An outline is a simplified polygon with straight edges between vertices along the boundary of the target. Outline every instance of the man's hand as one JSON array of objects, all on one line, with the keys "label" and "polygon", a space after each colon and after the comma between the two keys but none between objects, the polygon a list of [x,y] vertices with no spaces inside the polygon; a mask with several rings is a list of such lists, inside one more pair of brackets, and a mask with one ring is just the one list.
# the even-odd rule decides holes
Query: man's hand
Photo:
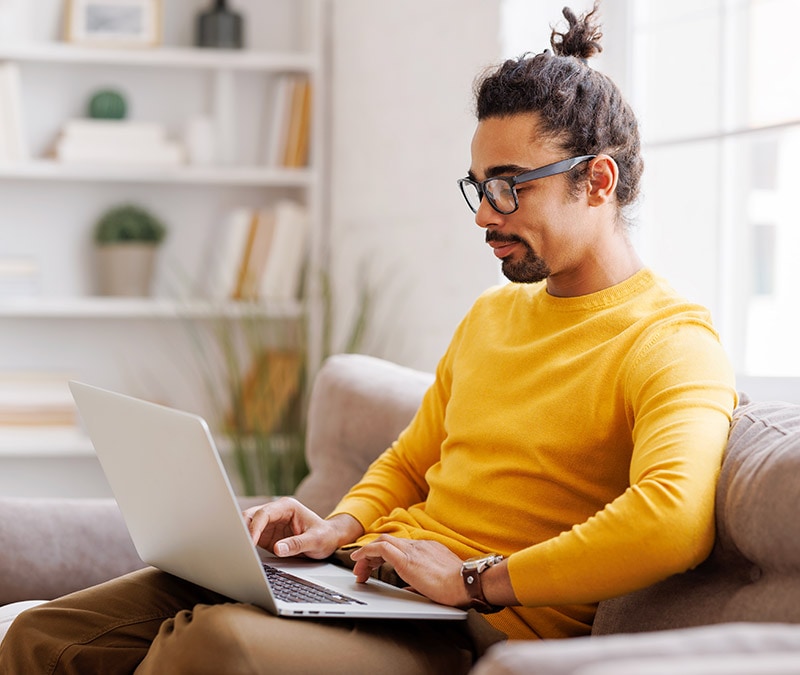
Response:
[{"label": "man's hand", "polygon": [[354,571],[359,582],[366,582],[371,572],[385,562],[389,562],[412,589],[441,604],[459,607],[466,606],[470,601],[461,576],[461,559],[440,543],[427,540],[414,540],[397,538],[389,535],[382,535],[375,540],[352,553],[351,557],[356,563]]},{"label": "man's hand", "polygon": [[243,514],[254,544],[271,551],[280,557],[303,555],[316,559],[320,559],[328,557],[344,544],[351,543],[363,533],[363,529],[359,523],[349,515],[341,514],[325,520],[293,498],[284,497],[272,502],[248,509]]}]

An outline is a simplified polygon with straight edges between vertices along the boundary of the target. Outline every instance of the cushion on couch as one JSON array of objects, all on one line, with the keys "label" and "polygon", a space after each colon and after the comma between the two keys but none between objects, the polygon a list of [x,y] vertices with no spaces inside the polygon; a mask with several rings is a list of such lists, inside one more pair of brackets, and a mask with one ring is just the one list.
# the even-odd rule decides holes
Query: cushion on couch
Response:
[{"label": "cushion on couch", "polygon": [[[633,635],[593,636],[563,640],[507,642],[493,646],[472,671],[471,675],[602,675],[680,674],[707,675],[711,673],[745,673],[755,675],[797,672],[800,664],[800,625],[732,623]],[[744,665],[745,669],[735,669],[737,663]],[[793,663],[795,671],[787,669]]]},{"label": "cushion on couch", "polygon": [[143,566],[133,546],[116,503],[110,499],[36,499],[4,497],[0,499],[0,578],[0,605],[23,600],[50,599],[103,581]]},{"label": "cushion on couch", "polygon": [[734,412],[732,428],[721,471],[716,499],[717,541],[710,557],[695,569],[668,579],[643,590],[600,603],[592,634],[648,631],[733,621],[800,622],[800,518],[797,514],[800,492],[800,406],[777,402],[753,402],[739,406]]},{"label": "cushion on couch", "polygon": [[353,354],[339,354],[327,359],[316,376],[309,405],[306,449],[309,474],[296,490],[295,497],[321,515],[327,515],[349,488],[357,482],[374,459],[388,447],[408,424],[416,412],[424,393],[433,381],[433,375],[404,367],[375,357]]}]

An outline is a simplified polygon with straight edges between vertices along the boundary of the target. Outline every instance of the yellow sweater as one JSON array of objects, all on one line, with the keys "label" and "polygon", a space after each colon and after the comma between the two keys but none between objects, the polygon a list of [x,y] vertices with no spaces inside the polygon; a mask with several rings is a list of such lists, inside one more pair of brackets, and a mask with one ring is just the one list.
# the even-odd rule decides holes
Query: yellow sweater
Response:
[{"label": "yellow sweater", "polygon": [[544,285],[509,284],[482,294],[459,326],[413,421],[333,511],[352,514],[367,530],[363,542],[379,533],[440,541],[462,558],[493,551],[507,556],[512,587],[523,606],[506,609],[486,618],[511,638],[564,637],[588,633],[598,601],[641,588],[700,563],[709,553],[714,539],[713,507],[716,480],[736,398],[732,371],[705,309],[686,302],[650,270],[643,270],[621,284],[587,296],[560,299],[547,294]]}]

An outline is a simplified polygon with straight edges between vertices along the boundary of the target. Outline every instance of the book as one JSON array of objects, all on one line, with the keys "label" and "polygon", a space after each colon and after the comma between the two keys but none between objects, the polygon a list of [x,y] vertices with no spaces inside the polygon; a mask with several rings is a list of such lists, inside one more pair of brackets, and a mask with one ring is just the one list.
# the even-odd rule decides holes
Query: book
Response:
[{"label": "book", "polygon": [[72,140],[90,143],[107,142],[158,145],[166,141],[167,133],[164,125],[156,122],[104,119],[73,118],[66,121],[62,128],[62,137]]},{"label": "book", "polygon": [[74,403],[67,384],[71,374],[31,372],[5,372],[0,375],[0,427],[74,426],[77,420]]},{"label": "book", "polygon": [[283,199],[270,208],[262,209],[239,208],[230,214],[220,235],[212,241],[212,255],[206,293],[211,299],[252,301],[265,300],[298,300],[307,249],[309,224],[306,208],[299,203]]},{"label": "book", "polygon": [[253,362],[243,376],[241,391],[241,414],[235,417],[232,410],[228,415],[228,422],[232,426],[238,422],[241,426],[238,431],[246,433],[271,433],[285,416],[290,405],[300,390],[304,362],[300,350],[284,350],[267,348],[254,355]]},{"label": "book", "polygon": [[311,88],[308,78],[299,78],[294,81],[292,92],[289,123],[284,142],[283,165],[287,167],[298,167],[305,166],[307,162],[308,141],[310,130]]},{"label": "book", "polygon": [[10,121],[6,92],[5,72],[3,66],[4,64],[0,63],[0,162],[11,162],[10,135],[9,125]]},{"label": "book", "polygon": [[35,295],[39,287],[40,268],[38,263],[34,258],[18,257],[10,257],[2,256],[0,260],[0,298],[7,297],[22,297]]},{"label": "book", "polygon": [[14,61],[0,62],[0,108],[3,112],[0,116],[0,160],[7,161],[26,161],[30,158],[26,137],[22,107],[21,81],[19,67]]},{"label": "book", "polygon": [[159,145],[155,144],[145,144],[110,142],[87,142],[80,140],[61,138],[58,142],[56,148],[56,156],[58,160],[67,163],[88,163],[135,164],[167,166],[174,166],[183,163],[184,159],[183,149],[179,144],[172,142],[165,142]]},{"label": "book", "polygon": [[292,94],[296,77],[291,75],[282,75],[275,82],[272,101],[272,118],[268,133],[267,142],[266,164],[269,166],[278,167],[283,165],[286,140],[291,116]]},{"label": "book", "polygon": [[272,116],[267,141],[267,152],[266,163],[271,166],[282,167],[302,167],[308,163],[312,98],[311,85],[308,77],[292,75],[284,75],[279,78],[275,84],[272,101]]},{"label": "book", "polygon": [[254,301],[259,298],[259,285],[267,263],[272,244],[275,227],[275,216],[271,208],[255,212],[252,218],[249,245],[246,251],[240,272],[239,282],[234,299]]},{"label": "book", "polygon": [[269,252],[260,281],[258,296],[264,300],[297,300],[301,285],[302,275],[307,257],[309,224],[307,207],[290,200],[282,200],[274,205],[274,232],[271,240]]},{"label": "book", "polygon": [[65,122],[55,146],[55,156],[59,161],[81,163],[104,163],[170,165],[176,165],[184,162],[184,151],[182,145],[166,138],[166,129],[160,123],[121,120],[70,119]]},{"label": "book", "polygon": [[238,208],[229,213],[217,237],[212,238],[211,244],[209,265],[210,271],[205,289],[207,295],[213,300],[230,300],[235,293],[245,259],[245,252],[250,235],[253,217],[252,210],[247,208]]}]

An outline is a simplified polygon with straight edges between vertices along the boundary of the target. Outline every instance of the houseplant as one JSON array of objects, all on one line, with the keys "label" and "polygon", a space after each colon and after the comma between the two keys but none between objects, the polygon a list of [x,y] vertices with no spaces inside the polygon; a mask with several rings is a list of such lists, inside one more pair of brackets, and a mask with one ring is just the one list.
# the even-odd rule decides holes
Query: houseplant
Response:
[{"label": "houseplant", "polygon": [[127,296],[149,296],[157,248],[166,235],[166,227],[157,217],[150,212],[136,205],[126,204],[111,209],[102,215],[95,225],[94,234],[97,257],[98,287],[101,295]]},{"label": "houseplant", "polygon": [[[240,303],[242,312],[222,313],[218,319],[202,326],[191,320],[187,323],[199,363],[198,371],[203,379],[213,407],[220,414],[214,422],[229,446],[241,493],[245,495],[272,495],[291,494],[308,470],[305,461],[305,420],[309,379],[305,321],[270,319],[258,310],[258,301]],[[359,279],[355,315],[349,322],[343,342],[334,339],[334,296],[332,282],[327,272],[321,272],[317,289],[322,308],[322,359],[334,353],[360,351],[371,323],[375,290],[364,275]],[[304,284],[300,291],[300,301],[304,306],[310,301]]]}]

